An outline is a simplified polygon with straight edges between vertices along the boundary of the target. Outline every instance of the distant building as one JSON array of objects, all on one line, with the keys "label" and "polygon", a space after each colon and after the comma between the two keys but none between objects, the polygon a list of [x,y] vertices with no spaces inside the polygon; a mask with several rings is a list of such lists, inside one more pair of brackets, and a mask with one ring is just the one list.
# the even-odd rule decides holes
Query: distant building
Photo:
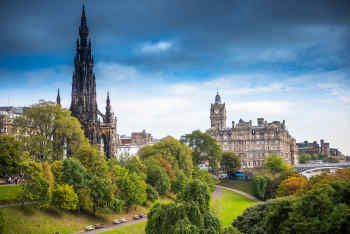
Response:
[{"label": "distant building", "polygon": [[153,138],[151,134],[146,132],[146,130],[144,130],[140,132],[133,132],[132,131],[131,136],[121,135],[119,139],[120,139],[120,146],[119,144],[118,149],[117,158],[119,159],[123,157],[126,158],[136,156],[138,151],[139,150],[143,147],[147,145],[151,145],[159,141],[159,140]]},{"label": "distant building", "polygon": [[297,143],[298,150],[300,154],[318,154],[328,156],[339,157],[343,157],[343,154],[336,148],[330,148],[330,144],[329,142],[325,142],[323,139],[321,140],[319,145],[316,140],[311,143],[307,141]]},{"label": "distant building", "polygon": [[18,130],[14,127],[13,122],[15,118],[23,114],[25,107],[19,107],[7,106],[3,106],[5,107],[0,107],[0,134],[4,134],[8,135],[9,134],[16,135],[18,134]]},{"label": "distant building", "polygon": [[240,119],[236,125],[233,120],[231,129],[226,127],[226,108],[225,103],[222,103],[218,92],[215,98],[215,103],[211,104],[210,113],[211,127],[207,132],[216,139],[222,150],[232,152],[239,156],[241,160],[243,168],[256,168],[262,166],[266,156],[275,153],[291,165],[297,164],[297,155],[298,153],[295,140],[287,130],[285,121],[274,121],[269,123],[262,118],[258,118],[256,127],[253,125],[251,120],[247,122]]},{"label": "distant building", "polygon": [[151,144],[152,142],[152,135],[144,130],[141,132],[133,132],[131,133],[132,143],[136,145],[144,145]]}]

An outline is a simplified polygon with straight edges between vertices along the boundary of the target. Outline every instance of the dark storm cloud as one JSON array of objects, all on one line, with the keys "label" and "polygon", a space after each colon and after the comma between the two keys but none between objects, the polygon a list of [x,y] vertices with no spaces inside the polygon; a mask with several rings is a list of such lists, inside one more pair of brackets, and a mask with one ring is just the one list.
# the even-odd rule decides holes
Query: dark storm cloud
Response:
[{"label": "dark storm cloud", "polygon": [[[286,46],[291,47],[315,44],[348,48],[346,44],[349,40],[350,0],[339,1],[335,0],[324,1],[320,0],[262,1],[222,0],[218,1],[208,0],[158,0],[142,1],[138,0],[118,1],[93,1],[86,2],[89,29],[96,46],[101,47],[107,44],[111,46],[111,51],[120,48],[145,41],[168,39],[177,40],[178,50],[173,56],[167,55],[164,61],[171,64],[188,62],[193,64],[198,59],[212,58],[213,54],[220,56],[229,53],[235,53],[235,49],[253,49],[258,48],[259,50]],[[36,0],[2,0],[0,7],[0,29],[2,33],[0,37],[0,53],[4,55],[13,54],[49,54],[53,52],[73,50],[74,45],[73,41],[77,35],[82,0],[62,0],[58,1]],[[140,63],[144,60],[152,61],[149,56],[135,54],[127,59],[132,62]]]}]

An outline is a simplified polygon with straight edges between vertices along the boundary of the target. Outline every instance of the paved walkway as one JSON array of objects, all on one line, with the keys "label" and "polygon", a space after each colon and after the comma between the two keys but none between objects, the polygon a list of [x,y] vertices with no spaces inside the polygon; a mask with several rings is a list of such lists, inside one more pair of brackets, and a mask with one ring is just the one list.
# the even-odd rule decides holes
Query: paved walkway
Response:
[{"label": "paved walkway", "polygon": [[218,185],[215,185],[216,188],[219,188],[232,191],[242,195],[256,202],[262,202],[262,201],[255,197],[245,192],[235,189],[233,189],[231,188]]}]

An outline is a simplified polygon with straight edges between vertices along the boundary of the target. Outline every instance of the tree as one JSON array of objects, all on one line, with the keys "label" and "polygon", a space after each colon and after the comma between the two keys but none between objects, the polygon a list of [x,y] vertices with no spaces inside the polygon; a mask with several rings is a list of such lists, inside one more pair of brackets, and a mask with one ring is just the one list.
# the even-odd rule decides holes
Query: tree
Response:
[{"label": "tree", "polygon": [[231,152],[224,152],[221,160],[220,165],[224,172],[225,172],[228,174],[232,174],[236,172],[237,170],[241,168],[241,162],[240,158],[233,153]]},{"label": "tree", "polygon": [[61,185],[56,185],[52,192],[52,204],[56,207],[63,210],[76,210],[77,208],[78,202],[79,202],[77,194],[75,193],[73,187],[70,185],[65,184]]},{"label": "tree", "polygon": [[20,165],[23,161],[27,159],[25,154],[24,154],[22,150],[22,146],[20,142],[16,140],[14,136],[0,135],[0,175],[17,174],[20,172]]},{"label": "tree", "polygon": [[146,190],[147,196],[147,200],[152,201],[150,202],[155,202],[157,199],[158,201],[159,195],[158,193],[151,185],[147,184]]},{"label": "tree", "polygon": [[70,159],[66,159],[63,161],[62,178],[62,182],[65,184],[71,185],[73,186],[75,191],[87,185],[87,174],[86,170],[82,165],[78,159],[74,158],[68,158]]},{"label": "tree", "polygon": [[187,183],[188,183],[188,179],[182,171],[178,171],[175,180],[171,182],[171,192],[175,194],[181,193],[184,189]]},{"label": "tree", "polygon": [[140,205],[144,203],[146,201],[147,197],[146,188],[146,184],[142,178],[135,173],[131,173],[124,176],[122,178],[119,184],[120,193],[119,194],[121,199],[124,201],[127,208],[131,207],[131,205]]},{"label": "tree", "polygon": [[79,160],[86,170],[87,176],[87,187],[89,191],[89,198],[85,198],[87,202],[91,198],[92,206],[92,213],[95,214],[99,210],[114,207],[114,203],[115,199],[114,195],[116,188],[113,182],[111,172],[111,166],[107,162],[105,158],[103,153],[98,150],[94,147],[88,144],[84,144],[73,156]]},{"label": "tree", "polygon": [[192,178],[193,180],[197,179],[201,181],[202,182],[207,184],[210,191],[213,192],[214,190],[214,186],[216,183],[216,181],[212,174],[205,170],[200,170],[197,166],[193,171]]},{"label": "tree", "polygon": [[146,234],[166,233],[170,234],[187,233],[197,233],[195,234],[204,233],[220,234],[220,222],[217,217],[208,211],[202,212],[201,211],[200,207],[198,207],[198,203],[178,202],[167,204],[156,204],[151,210],[148,214],[148,219],[146,227]]},{"label": "tree", "polygon": [[51,170],[53,174],[54,178],[56,184],[61,184],[65,183],[63,181],[63,161],[54,161],[51,165]]},{"label": "tree", "polygon": [[160,195],[164,195],[168,193],[170,189],[170,181],[165,169],[160,166],[159,165],[155,159],[151,159],[146,162],[147,167],[147,177],[146,182],[155,188],[159,194]]},{"label": "tree", "polygon": [[186,202],[192,202],[197,203],[199,208],[200,208],[201,212],[203,212],[209,209],[209,205],[210,197],[209,189],[206,183],[204,183],[199,180],[194,180],[186,185],[183,192],[179,195],[178,200]]},{"label": "tree", "polygon": [[39,206],[47,207],[50,202],[50,196],[51,198],[50,189],[50,182],[48,178],[45,178],[43,168],[41,164],[35,162],[30,161],[23,163],[23,170],[25,177],[25,183],[21,184],[20,200],[22,201],[22,207],[26,201],[33,202],[37,202]]},{"label": "tree", "polygon": [[201,131],[197,130],[189,134],[184,135],[181,139],[181,142],[187,144],[192,150],[193,165],[197,166],[202,162],[207,161],[209,162],[209,166],[214,170],[216,170],[220,161],[221,161],[222,153],[220,146],[217,144],[216,140],[206,133],[202,133]]},{"label": "tree", "polygon": [[307,185],[308,181],[307,180],[304,176],[292,176],[282,181],[279,185],[276,194],[279,197],[284,196],[295,195],[299,192],[301,192],[303,188]]},{"label": "tree", "polygon": [[188,146],[183,144],[177,140],[169,136],[164,138],[159,142],[153,145],[148,147],[146,146],[141,149],[138,153],[139,157],[143,160],[147,159],[158,154],[164,159],[170,163],[173,170],[175,171],[179,169],[183,170],[187,177],[191,176],[193,164],[192,163],[192,157],[191,150]]},{"label": "tree", "polygon": [[124,161],[122,161],[121,160],[120,165],[128,169],[129,173],[133,173],[134,172],[138,175],[145,180],[146,178],[146,168],[142,161],[137,157],[131,157]]},{"label": "tree", "polygon": [[267,155],[265,162],[264,160],[263,168],[267,169],[268,170],[273,174],[288,172],[288,170],[291,170],[291,167],[281,158],[276,154],[272,154],[268,156]]},{"label": "tree", "polygon": [[50,161],[61,160],[66,152],[73,154],[79,149],[81,145],[86,144],[87,142],[80,124],[76,118],[71,116],[70,111],[66,109],[64,109],[52,102],[45,102],[43,101],[38,104],[36,104],[25,110],[23,114],[14,120],[14,124],[20,133],[19,138],[23,144],[26,151],[28,151],[33,160],[38,162],[45,161]]},{"label": "tree", "polygon": [[267,176],[254,176],[252,181],[253,187],[253,189],[254,195],[263,200],[267,199],[266,198],[266,194],[268,185],[271,181],[271,178]]},{"label": "tree", "polygon": [[304,163],[308,163],[311,159],[312,158],[310,154],[300,154],[299,157],[299,163],[303,164]]}]

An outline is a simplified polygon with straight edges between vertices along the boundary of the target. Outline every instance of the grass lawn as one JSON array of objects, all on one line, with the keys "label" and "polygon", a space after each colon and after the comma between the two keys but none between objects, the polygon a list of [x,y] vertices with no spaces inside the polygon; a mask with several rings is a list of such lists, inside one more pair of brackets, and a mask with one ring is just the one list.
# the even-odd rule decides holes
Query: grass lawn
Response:
[{"label": "grass lawn", "polygon": [[102,233],[105,234],[143,234],[145,233],[146,221],[135,224],[126,226],[112,230],[104,232]]},{"label": "grass lawn", "polygon": [[22,188],[18,185],[14,185],[12,186],[8,185],[3,185],[1,186],[0,187],[0,201],[12,201],[16,200],[17,196],[19,193],[21,189]]},{"label": "grass lawn", "polygon": [[222,183],[217,184],[219,185],[235,189],[245,192],[254,196],[253,191],[252,181],[248,181],[232,180],[224,180],[220,182]]},{"label": "grass lawn", "polygon": [[222,226],[229,226],[236,217],[242,214],[245,209],[255,204],[255,202],[239,194],[226,190],[222,190],[222,194],[219,198],[214,201],[211,202],[211,207],[215,214],[217,215],[221,222]]},{"label": "grass lawn", "polygon": [[[24,233],[29,234],[51,234],[57,232],[64,234],[72,233],[84,230],[85,226],[102,223],[108,225],[112,224],[112,220],[125,217],[131,220],[133,215],[139,213],[147,213],[152,206],[144,207],[139,206],[136,208],[131,209],[129,213],[113,214],[102,214],[98,217],[95,217],[79,213],[59,212],[52,210],[42,210],[30,205],[26,205],[23,211],[20,206],[12,207],[0,208],[0,211],[3,213],[5,221],[5,228],[4,233],[9,234],[20,234]],[[126,229],[126,233],[132,233],[133,228],[139,229],[140,224],[135,224],[135,227],[123,227]],[[168,203],[173,200],[167,198],[163,198],[159,201],[163,203]],[[147,223],[143,222],[143,226]],[[133,232],[137,234],[141,232]],[[144,230],[144,227],[140,229]]]}]

